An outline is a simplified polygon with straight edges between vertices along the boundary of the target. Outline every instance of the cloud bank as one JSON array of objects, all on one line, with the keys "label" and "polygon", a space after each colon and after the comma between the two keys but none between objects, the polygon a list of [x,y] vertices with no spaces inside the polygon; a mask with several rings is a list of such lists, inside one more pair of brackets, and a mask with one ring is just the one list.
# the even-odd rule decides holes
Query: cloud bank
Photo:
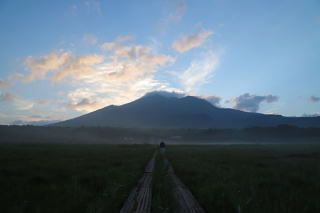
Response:
[{"label": "cloud bank", "polygon": [[245,94],[239,96],[231,100],[234,104],[233,108],[235,109],[244,110],[242,111],[256,112],[260,109],[260,105],[263,101],[264,102],[270,103],[278,101],[278,97],[273,95],[267,95],[263,96],[255,95],[250,95],[249,93],[245,93]]}]

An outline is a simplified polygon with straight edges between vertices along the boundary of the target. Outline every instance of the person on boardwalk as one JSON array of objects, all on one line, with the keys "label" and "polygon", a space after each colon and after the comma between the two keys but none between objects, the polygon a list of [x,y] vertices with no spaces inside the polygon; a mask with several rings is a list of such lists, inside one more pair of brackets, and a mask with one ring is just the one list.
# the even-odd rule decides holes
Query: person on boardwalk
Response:
[{"label": "person on boardwalk", "polygon": [[160,150],[161,154],[165,154],[165,143],[162,141],[161,140],[160,146]]}]

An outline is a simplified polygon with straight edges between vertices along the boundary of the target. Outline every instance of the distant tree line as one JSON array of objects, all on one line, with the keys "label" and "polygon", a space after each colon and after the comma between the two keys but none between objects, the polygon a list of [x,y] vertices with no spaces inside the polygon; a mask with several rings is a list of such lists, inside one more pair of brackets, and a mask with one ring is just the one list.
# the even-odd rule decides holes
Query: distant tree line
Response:
[{"label": "distant tree line", "polygon": [[281,142],[285,143],[296,142],[300,142],[304,143],[311,142],[320,142],[320,128],[302,128],[293,126],[283,125],[272,127],[255,127],[240,129],[158,129],[146,128],[142,129],[107,127],[68,127],[38,126],[12,126],[0,125],[0,142],[18,142],[71,143],[108,143],[112,144],[125,143],[157,143],[161,140],[165,140],[169,142],[196,142],[252,142],[256,143],[263,142]]}]

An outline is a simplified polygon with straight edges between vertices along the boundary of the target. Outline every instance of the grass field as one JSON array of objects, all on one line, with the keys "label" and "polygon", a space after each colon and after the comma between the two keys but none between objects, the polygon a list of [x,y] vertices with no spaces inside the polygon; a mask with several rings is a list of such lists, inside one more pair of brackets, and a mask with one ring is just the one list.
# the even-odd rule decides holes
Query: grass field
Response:
[{"label": "grass field", "polygon": [[[154,151],[154,147],[146,145],[98,145],[30,144],[2,144],[0,146],[0,212],[90,212],[118,212],[124,202],[142,174]],[[208,212],[291,212],[320,212],[320,203],[318,199],[320,192],[320,145],[288,145],[222,145],[200,146],[167,146],[167,155],[178,176],[190,189],[203,207]],[[167,169],[159,153],[157,157],[153,179],[152,213],[177,212],[177,207],[172,194],[172,189],[167,174]]]},{"label": "grass field", "polygon": [[2,144],[0,146],[0,212],[17,212],[21,213],[28,212],[33,213],[54,212],[58,213],[67,212],[119,212],[122,204],[126,199],[130,191],[136,184],[143,172],[147,162],[151,158],[154,148],[150,146],[128,145],[119,146],[103,145],[93,145],[21,144]]},{"label": "grass field", "polygon": [[320,146],[312,145],[236,145],[224,146],[214,145],[212,146],[169,146],[167,149],[167,154],[170,161],[175,169],[176,173],[181,179],[190,189],[207,212],[264,212],[268,213],[283,212],[299,213],[306,212],[320,212],[320,204],[319,200],[320,194]]}]

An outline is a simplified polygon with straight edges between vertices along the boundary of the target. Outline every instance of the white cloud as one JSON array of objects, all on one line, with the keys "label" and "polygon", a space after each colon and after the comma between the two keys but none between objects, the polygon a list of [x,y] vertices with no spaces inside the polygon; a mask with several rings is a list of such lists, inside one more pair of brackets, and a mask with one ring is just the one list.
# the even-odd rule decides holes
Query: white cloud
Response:
[{"label": "white cloud", "polygon": [[131,40],[133,36],[119,37],[113,42],[104,43],[101,48],[108,51],[108,58],[102,63],[95,66],[95,72],[78,80],[75,86],[77,89],[69,92],[68,97],[70,101],[67,105],[70,108],[84,112],[90,112],[111,104],[123,104],[134,100],[142,96],[146,93],[155,90],[162,90],[171,91],[176,89],[170,87],[168,84],[154,79],[154,76],[160,67],[163,67],[175,61],[173,57],[167,55],[154,53],[151,46],[133,45],[123,45],[123,42]]},{"label": "white cloud", "polygon": [[194,34],[182,37],[181,39],[176,41],[172,44],[172,48],[181,53],[185,52],[193,48],[201,46],[203,43],[207,38],[209,36],[214,33],[212,32],[214,31],[205,30],[204,31],[197,33],[199,34]]},{"label": "white cloud", "polygon": [[208,81],[212,76],[214,71],[215,71],[219,64],[219,56],[211,51],[206,52],[208,53],[202,54],[203,55],[200,59],[194,60],[193,60],[188,68],[180,75],[180,79],[184,87],[187,92],[190,92],[197,89],[204,84],[208,82]]},{"label": "white cloud", "polygon": [[52,81],[60,81],[70,76],[74,78],[81,78],[91,74],[95,72],[94,65],[102,63],[104,59],[104,56],[95,54],[84,56],[75,56],[70,52],[54,51],[43,56],[37,58],[32,56],[27,57],[23,64],[30,71],[29,75],[16,74],[22,79],[27,82],[30,82],[37,79],[45,79],[48,73],[48,72],[52,71],[53,73]]},{"label": "white cloud", "polygon": [[157,69],[169,63],[175,62],[174,58],[170,56],[161,54],[153,54],[151,46],[145,46],[137,45],[129,46],[123,45],[118,42],[113,42],[109,43],[104,43],[101,48],[111,51],[111,55],[110,56],[111,62],[107,63],[103,66],[100,66],[100,70],[104,71],[104,78],[117,81],[124,81],[136,79],[141,79],[149,77],[153,77],[154,73],[157,72]]},{"label": "white cloud", "polygon": [[[175,62],[175,58],[167,55],[156,53],[150,46],[136,45],[124,45],[123,43],[133,38],[133,35],[122,37],[117,37],[114,42],[104,43],[101,48],[107,50],[106,55],[99,55],[95,54],[83,56],[77,56],[68,51],[55,51],[39,57],[29,56],[23,63],[30,72],[27,76],[17,73],[14,77],[22,79],[28,82],[38,79],[50,80],[54,82],[60,81],[69,77],[72,81],[72,87],[75,88],[66,94],[68,101],[64,101],[64,106],[82,112],[89,112],[111,104],[122,104],[133,100],[153,90],[175,90],[166,83],[153,78],[160,68]],[[24,104],[24,109],[32,108],[33,105]]]},{"label": "white cloud", "polygon": [[98,109],[112,104],[116,105],[120,105],[134,100],[144,95],[148,92],[156,90],[164,90],[170,92],[174,91],[181,92],[180,90],[171,87],[166,83],[153,79],[153,77],[150,77],[142,79],[129,79],[125,81],[115,81],[102,78],[99,78],[97,73],[97,76],[92,76],[89,78],[82,80],[81,84],[86,86],[70,92],[68,96],[71,101],[67,105],[69,107],[79,111],[90,112]]}]

